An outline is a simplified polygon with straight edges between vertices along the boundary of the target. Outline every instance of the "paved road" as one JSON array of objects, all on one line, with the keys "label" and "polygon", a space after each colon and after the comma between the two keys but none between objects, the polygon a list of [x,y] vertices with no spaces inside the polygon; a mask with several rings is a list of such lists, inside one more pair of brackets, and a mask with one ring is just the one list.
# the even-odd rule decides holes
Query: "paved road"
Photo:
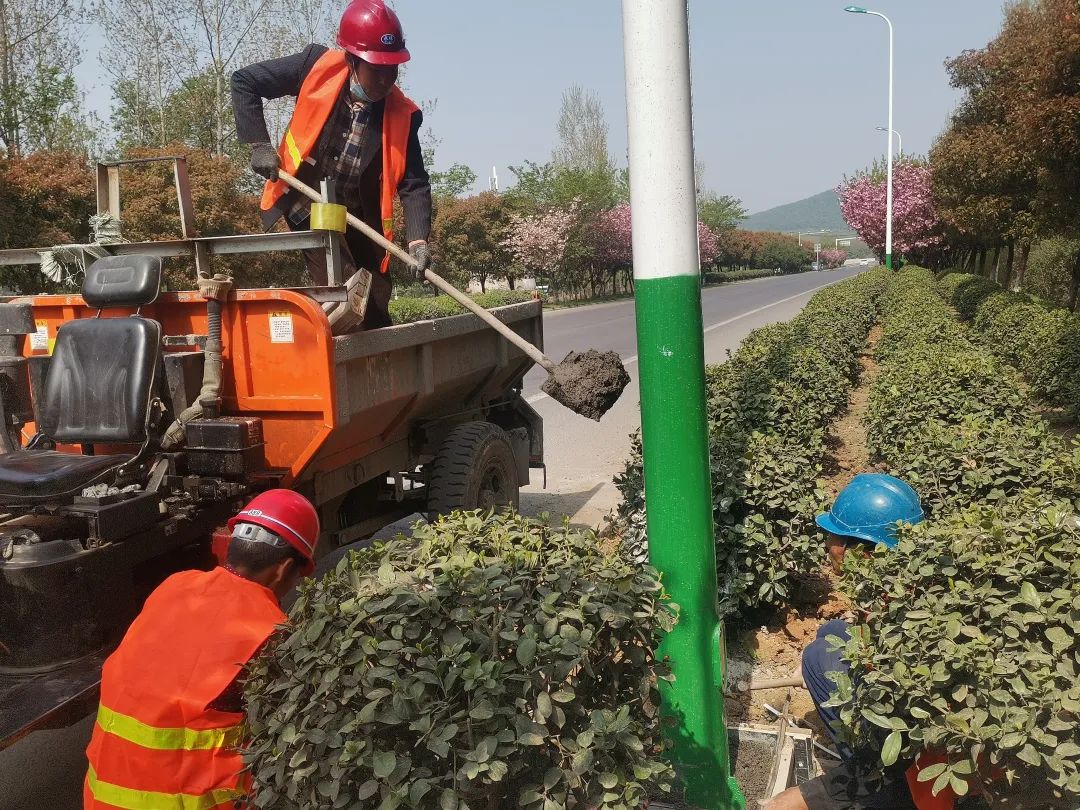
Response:
[{"label": "paved road", "polygon": [[[623,359],[633,379],[619,402],[598,424],[570,412],[538,391],[546,375],[535,369],[526,379],[526,396],[545,419],[546,458],[548,466],[548,489],[542,489],[539,471],[534,471],[534,483],[522,495],[522,511],[569,514],[576,523],[596,526],[617,503],[618,493],[611,481],[629,453],[629,436],[639,427],[634,305],[629,301],[548,312],[545,316],[546,352],[558,362],[571,349],[615,350]],[[0,810],[78,810],[81,806],[80,784],[86,766],[83,754],[92,726],[89,718],[69,729],[36,733],[0,754]],[[721,362],[753,328],[794,317],[815,290],[859,273],[863,268],[846,268],[838,271],[771,278],[703,290],[706,362]]]}]

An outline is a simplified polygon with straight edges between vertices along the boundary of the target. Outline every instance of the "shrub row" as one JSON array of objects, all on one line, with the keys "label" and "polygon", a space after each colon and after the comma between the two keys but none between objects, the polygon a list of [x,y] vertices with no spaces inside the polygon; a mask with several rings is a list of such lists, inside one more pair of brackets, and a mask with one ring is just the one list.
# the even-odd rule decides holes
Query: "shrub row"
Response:
[{"label": "shrub row", "polygon": [[[465,309],[447,295],[422,297],[402,297],[391,300],[389,304],[389,313],[394,324],[402,324],[448,317],[465,313]],[[489,309],[533,300],[534,292],[525,290],[495,290],[471,296],[482,307]]]},{"label": "shrub row", "polygon": [[[912,759],[923,749],[944,755],[943,762],[924,773],[938,791],[949,785],[962,796],[975,784],[995,800],[992,806],[1077,808],[1080,801],[1080,530],[1074,504],[1027,493],[1002,505],[977,505],[904,531],[898,549],[852,565],[847,579],[867,617],[848,647],[858,685],[844,718],[863,735],[888,731],[894,741],[885,745],[886,762]],[[840,679],[840,697],[852,697],[851,681]]]},{"label": "shrub row", "polygon": [[254,664],[246,686],[251,743],[245,757],[254,778],[254,805],[260,808],[435,808],[457,810],[515,807],[557,810],[574,807],[638,810],[647,794],[669,790],[674,773],[662,759],[656,681],[670,676],[652,656],[659,633],[674,623],[656,573],[600,551],[595,534],[551,527],[523,516],[458,513],[415,527],[413,534],[347,557],[321,582],[307,584],[292,611],[290,625]]},{"label": "shrub row", "polygon": [[867,422],[873,449],[895,474],[913,483],[931,512],[931,520],[903,529],[895,551],[878,550],[870,559],[848,554],[844,584],[864,616],[845,652],[853,666],[851,678],[839,678],[836,700],[856,738],[884,740],[883,764],[910,760],[925,750],[942,760],[922,773],[938,792],[948,786],[962,795],[979,786],[997,807],[1076,807],[1080,798],[1080,527],[1080,447],[1052,435],[1025,400],[1019,380],[981,341],[974,340],[941,299],[929,271],[908,267],[883,296],[883,336],[877,347],[882,370],[873,384]]},{"label": "shrub row", "polygon": [[1080,317],[1063,309],[1050,307],[1027,295],[1008,292],[995,282],[981,276],[955,273],[944,276],[938,284],[943,295],[976,330],[1000,357],[1017,368],[1024,374],[1036,396],[1052,405],[1068,409],[1074,415],[1080,415]]},{"label": "shrub row", "polygon": [[1051,430],[1030,404],[1019,376],[960,324],[937,292],[931,271],[910,267],[902,271],[883,298],[883,332],[876,351],[881,369],[872,387],[866,420],[869,449],[895,473],[916,487],[930,513],[937,514],[978,501],[1000,501],[1032,487],[1061,497],[1073,497],[1080,487],[1077,458]]},{"label": "shrub row", "polygon": [[[888,278],[885,270],[875,270],[818,292],[794,321],[763,327],[751,333],[727,363],[706,369],[714,514],[721,610],[725,616],[745,608],[784,605],[790,600],[793,574],[815,570],[821,560],[821,543],[812,519],[827,498],[820,486],[826,428],[846,405],[858,368],[857,357],[877,316],[877,300]],[[625,498],[619,509],[624,551],[639,560],[646,556],[643,483],[639,445],[616,482]]]},{"label": "shrub row", "polygon": [[774,268],[761,268],[759,269],[745,269],[729,271],[712,271],[703,273],[702,278],[703,284],[712,285],[769,277],[779,275]]}]

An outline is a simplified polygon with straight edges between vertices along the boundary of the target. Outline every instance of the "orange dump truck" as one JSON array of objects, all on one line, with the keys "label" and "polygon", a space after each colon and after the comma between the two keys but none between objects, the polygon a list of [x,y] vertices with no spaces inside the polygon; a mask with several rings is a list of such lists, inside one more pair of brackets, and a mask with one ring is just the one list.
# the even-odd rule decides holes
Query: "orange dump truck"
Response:
[{"label": "orange dump truck", "polygon": [[[365,537],[407,514],[517,504],[518,489],[543,462],[542,421],[520,395],[522,380],[533,362],[470,314],[350,334],[335,334],[327,311],[350,300],[333,262],[330,287],[297,289],[240,289],[207,272],[214,255],[271,250],[338,249],[332,231],[200,239],[192,236],[182,160],[174,164],[181,204],[182,238],[168,242],[96,246],[86,261],[81,294],[17,297],[0,304],[0,586],[0,750],[35,729],[67,725],[93,709],[102,661],[157,583],[177,569],[213,565],[227,519],[255,492],[270,487],[293,487],[317,505],[322,523],[321,554]],[[205,284],[200,292],[161,292],[161,257],[192,257]],[[493,310],[501,320],[534,344],[542,345],[541,304],[534,301]],[[99,168],[98,211],[118,210],[116,164]],[[33,263],[36,251],[0,251],[0,264]]]}]

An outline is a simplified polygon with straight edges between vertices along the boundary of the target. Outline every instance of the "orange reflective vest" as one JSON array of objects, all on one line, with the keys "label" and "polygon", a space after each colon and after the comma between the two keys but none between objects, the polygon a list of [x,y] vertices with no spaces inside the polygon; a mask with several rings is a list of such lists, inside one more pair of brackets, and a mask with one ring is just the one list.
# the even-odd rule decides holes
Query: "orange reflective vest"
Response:
[{"label": "orange reflective vest", "polygon": [[210,572],[186,571],[173,575],[151,594],[119,646],[104,664],[99,711],[87,753],[89,766],[84,785],[84,809],[123,808],[130,810],[206,810],[235,807],[235,802],[247,794],[248,782],[239,750],[244,734],[244,714],[210,708],[285,618],[271,590],[219,567]]},{"label": "orange reflective vest", "polygon": [[[335,105],[339,102],[350,72],[343,51],[329,50],[318,59],[303,82],[292,116],[278,151],[283,170],[294,175],[300,166],[312,153]],[[406,170],[406,156],[413,114],[420,109],[396,85],[385,100],[382,124],[382,165],[380,203],[382,230],[388,240],[393,241],[393,201]],[[261,210],[269,211],[290,188],[281,180],[265,184],[261,200]],[[389,253],[385,253],[380,272],[387,273],[389,265]]]}]

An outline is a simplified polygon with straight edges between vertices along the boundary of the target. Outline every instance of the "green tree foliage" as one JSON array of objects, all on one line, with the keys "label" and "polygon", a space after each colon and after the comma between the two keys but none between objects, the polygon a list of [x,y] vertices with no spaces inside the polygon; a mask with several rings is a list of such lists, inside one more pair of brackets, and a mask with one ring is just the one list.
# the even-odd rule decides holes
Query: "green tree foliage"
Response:
[{"label": "green tree foliage", "polygon": [[462,196],[467,192],[472,189],[476,182],[477,177],[470,167],[456,162],[443,171],[434,170],[430,171],[430,176],[433,194],[436,198]]},{"label": "green tree foliage", "polygon": [[504,245],[510,221],[510,206],[507,198],[493,192],[484,192],[467,198],[444,198],[440,201],[434,223],[435,260],[448,275],[459,282],[475,279],[484,291],[489,279],[503,277],[514,261]]},{"label": "green tree foliage", "polygon": [[79,45],[79,27],[82,20],[82,7],[76,0],[9,0],[0,6],[0,143],[9,155],[16,156],[39,150],[78,151],[90,143],[86,117],[82,110],[73,75],[81,56]]},{"label": "green tree foliage", "polygon": [[739,199],[726,195],[717,195],[711,192],[705,192],[698,201],[699,220],[703,222],[714,232],[718,234],[735,229],[740,221],[746,217],[747,213]]},{"label": "green tree foliage", "polygon": [[655,679],[669,677],[652,653],[659,633],[674,624],[656,573],[602,552],[594,534],[547,526],[525,517],[460,512],[414,528],[413,534],[349,556],[321,581],[307,586],[291,612],[290,626],[255,662],[246,690],[252,742],[245,756],[254,777],[253,805],[263,809],[305,807],[498,808],[637,810],[648,793],[669,789],[674,772],[656,754],[662,746]]},{"label": "green tree foliage", "polygon": [[586,173],[609,170],[612,164],[607,145],[608,125],[602,103],[597,93],[574,84],[563,93],[560,114],[557,126],[559,143],[555,150],[552,161],[556,167],[582,171]]},{"label": "green tree foliage", "polygon": [[801,271],[813,261],[814,253],[810,244],[800,245],[796,237],[778,233],[725,229],[718,232],[718,254],[716,263],[719,267],[733,269],[779,269],[785,273]]}]

